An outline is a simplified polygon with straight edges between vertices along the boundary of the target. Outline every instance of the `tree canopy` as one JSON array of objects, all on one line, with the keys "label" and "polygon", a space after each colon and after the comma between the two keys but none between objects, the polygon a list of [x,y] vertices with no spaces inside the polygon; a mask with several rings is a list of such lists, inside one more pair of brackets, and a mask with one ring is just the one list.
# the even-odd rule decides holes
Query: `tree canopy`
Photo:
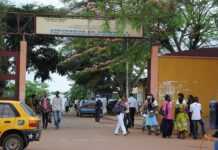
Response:
[{"label": "tree canopy", "polygon": [[34,81],[27,81],[26,86],[26,99],[27,101],[30,100],[33,95],[38,96],[36,97],[41,98],[45,94],[47,93],[48,95],[48,85],[45,83],[40,83],[36,81],[32,82]]},{"label": "tree canopy", "polygon": [[108,39],[104,40],[98,39],[90,39],[86,40],[78,38],[74,38],[67,43],[63,50],[72,52],[64,56],[65,60],[60,63],[61,72],[67,71],[69,76],[79,84],[90,88],[99,89],[116,90],[122,93],[125,91],[125,82],[126,78],[125,74],[126,68],[125,66],[127,61],[129,64],[130,88],[132,88],[139,78],[141,74],[144,74],[144,69],[147,67],[149,59],[149,52],[152,42],[161,42],[161,50],[168,52],[176,52],[186,50],[197,49],[206,46],[212,46],[214,43],[217,44],[217,31],[215,17],[217,14],[217,0],[143,0],[117,0],[109,1],[101,0],[84,1],[77,3],[71,0],[62,0],[67,3],[71,12],[81,15],[88,16],[106,17],[105,22],[112,17],[116,19],[118,29],[122,31],[126,25],[127,22],[131,24],[133,28],[138,29],[143,26],[144,36],[147,40],[129,40],[128,50],[127,51],[123,40],[112,40]]},{"label": "tree canopy", "polygon": [[149,58],[149,51],[150,47],[145,41],[137,40],[130,40],[126,41],[121,39],[99,39],[95,38],[85,40],[80,38],[74,38],[69,40],[69,41],[63,49],[65,59],[60,63],[60,72],[67,72],[71,79],[75,81],[77,85],[82,85],[92,90],[96,93],[111,93],[114,91],[118,91],[122,96],[125,92],[126,84],[126,64],[128,61],[129,70],[128,75],[129,73],[130,89],[134,86],[140,78],[144,71],[147,66],[147,61],[145,60]]},{"label": "tree canopy", "polygon": [[86,88],[83,86],[77,84],[73,84],[75,85],[72,85],[72,87],[66,94],[66,95],[69,99],[70,100],[74,100],[87,99],[90,93],[90,91]]},{"label": "tree canopy", "polygon": [[[59,54],[55,47],[60,44],[58,38],[51,36],[33,35],[35,36],[26,35],[25,38],[27,40],[28,46],[28,60],[27,67],[28,71],[32,71],[33,70],[36,72],[35,77],[40,79],[43,81],[50,78],[50,73],[52,72],[56,72],[56,68],[59,61]],[[60,10],[56,9],[52,6],[39,6],[31,4],[25,5],[19,8],[14,6],[7,3],[0,3],[0,6],[4,8],[8,8],[3,13],[1,8],[0,24],[4,24],[6,26],[0,26],[5,28],[0,28],[2,34],[2,32],[13,32],[16,28],[17,25],[15,19],[16,21],[16,16],[12,14],[7,14],[7,12],[15,12],[19,13],[20,12],[24,13],[25,12],[37,14],[50,13],[55,13],[64,14],[65,12],[64,10]],[[11,35],[3,34],[5,35],[1,35],[2,43],[1,41],[0,49],[19,51],[19,42],[23,39],[22,35]],[[27,17],[22,17],[20,18],[21,26],[25,27],[22,32],[24,33],[27,32],[32,32],[34,27],[34,23],[33,18]]]},{"label": "tree canopy", "polygon": [[147,1],[141,0],[119,0],[107,1],[101,0],[96,2],[98,8],[104,16],[116,16],[121,24],[125,25],[127,21],[132,23],[133,27],[138,28],[143,25],[144,32],[144,36],[149,38],[155,41],[159,41],[164,49],[170,52],[175,52],[185,50],[196,49],[205,46],[210,46],[216,41],[217,43],[217,30],[215,22],[215,17],[218,12],[217,0],[145,0]]}]

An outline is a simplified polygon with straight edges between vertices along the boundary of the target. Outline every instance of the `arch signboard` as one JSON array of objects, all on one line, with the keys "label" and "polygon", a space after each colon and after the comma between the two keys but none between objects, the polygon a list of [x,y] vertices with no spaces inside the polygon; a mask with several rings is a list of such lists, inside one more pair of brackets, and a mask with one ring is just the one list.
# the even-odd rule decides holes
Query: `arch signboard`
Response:
[{"label": "arch signboard", "polygon": [[143,32],[142,28],[137,30],[133,28],[132,27],[131,25],[127,23],[123,28],[121,27],[122,32],[117,28],[116,20],[110,20],[106,21],[102,19],[95,19],[75,18],[70,18],[62,17],[64,18],[52,17],[46,17],[36,16],[36,34],[49,35],[68,36],[72,36],[93,37],[113,37],[118,38],[116,37],[123,38],[143,38]]}]

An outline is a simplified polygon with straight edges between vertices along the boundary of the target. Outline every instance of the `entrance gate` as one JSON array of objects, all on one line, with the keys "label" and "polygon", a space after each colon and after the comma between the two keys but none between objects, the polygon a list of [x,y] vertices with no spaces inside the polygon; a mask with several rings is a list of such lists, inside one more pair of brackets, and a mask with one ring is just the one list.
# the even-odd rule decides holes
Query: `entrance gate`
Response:
[{"label": "entrance gate", "polygon": [[[14,16],[17,24],[16,29],[9,30],[5,33],[0,33],[1,34],[14,35],[18,35],[23,37],[23,41],[20,42],[20,48],[19,57],[17,52],[16,54],[16,65],[19,69],[16,71],[16,75],[6,75],[0,76],[0,80],[4,81],[8,79],[13,79],[16,83],[16,91],[15,98],[19,100],[24,101],[25,97],[25,85],[27,53],[27,43],[25,40],[25,36],[44,35],[55,36],[59,36],[66,37],[64,36],[77,37],[89,37],[112,38],[121,38],[126,39],[131,38],[146,39],[143,36],[143,27],[138,30],[134,29],[127,23],[125,27],[122,32],[118,31],[116,27],[116,21],[110,18],[107,23],[108,29],[104,29],[105,23],[104,18],[86,18],[78,16],[67,16],[61,17],[53,15],[54,16],[44,15],[37,15],[29,13],[23,13],[11,12],[7,14]],[[152,59],[157,57],[159,46],[155,46],[151,49],[152,53],[151,63],[150,78],[150,92],[155,96],[157,96],[157,67],[158,65],[156,59]],[[7,53],[0,52],[0,56]],[[10,29],[10,25],[7,25],[8,29]],[[23,21],[22,19],[25,19],[29,21]],[[127,74],[127,80],[128,76]],[[128,86],[128,80],[127,81]]]}]

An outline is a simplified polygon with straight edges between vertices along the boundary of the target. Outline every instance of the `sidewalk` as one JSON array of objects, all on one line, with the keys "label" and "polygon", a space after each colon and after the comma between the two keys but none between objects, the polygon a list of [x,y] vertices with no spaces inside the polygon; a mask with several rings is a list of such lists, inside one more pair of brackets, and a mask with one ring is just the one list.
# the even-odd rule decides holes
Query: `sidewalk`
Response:
[{"label": "sidewalk", "polygon": [[[88,117],[82,117],[82,118],[71,116],[73,115],[66,115],[64,119],[59,130],[54,129],[53,124],[50,124],[49,129],[43,131],[41,141],[30,144],[28,150],[73,150],[71,149],[80,150],[141,150],[199,150],[202,143],[202,150],[213,150],[213,142],[204,141],[198,140],[187,139],[183,140],[179,140],[175,138],[168,139],[164,139],[160,136],[156,136],[154,135],[148,136],[146,132],[143,133],[139,128],[130,129],[130,134],[127,136],[116,136],[112,133],[115,126],[115,116],[106,116],[102,119],[100,123],[95,123],[94,118]],[[137,126],[140,125],[140,118],[137,117]]]}]

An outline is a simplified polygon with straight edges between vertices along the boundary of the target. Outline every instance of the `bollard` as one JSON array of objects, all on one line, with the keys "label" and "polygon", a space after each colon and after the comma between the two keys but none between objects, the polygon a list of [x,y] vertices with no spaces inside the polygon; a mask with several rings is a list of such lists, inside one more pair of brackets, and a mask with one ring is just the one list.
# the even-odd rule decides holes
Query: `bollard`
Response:
[{"label": "bollard", "polygon": [[218,141],[216,140],[215,139],[214,150],[218,150]]}]

